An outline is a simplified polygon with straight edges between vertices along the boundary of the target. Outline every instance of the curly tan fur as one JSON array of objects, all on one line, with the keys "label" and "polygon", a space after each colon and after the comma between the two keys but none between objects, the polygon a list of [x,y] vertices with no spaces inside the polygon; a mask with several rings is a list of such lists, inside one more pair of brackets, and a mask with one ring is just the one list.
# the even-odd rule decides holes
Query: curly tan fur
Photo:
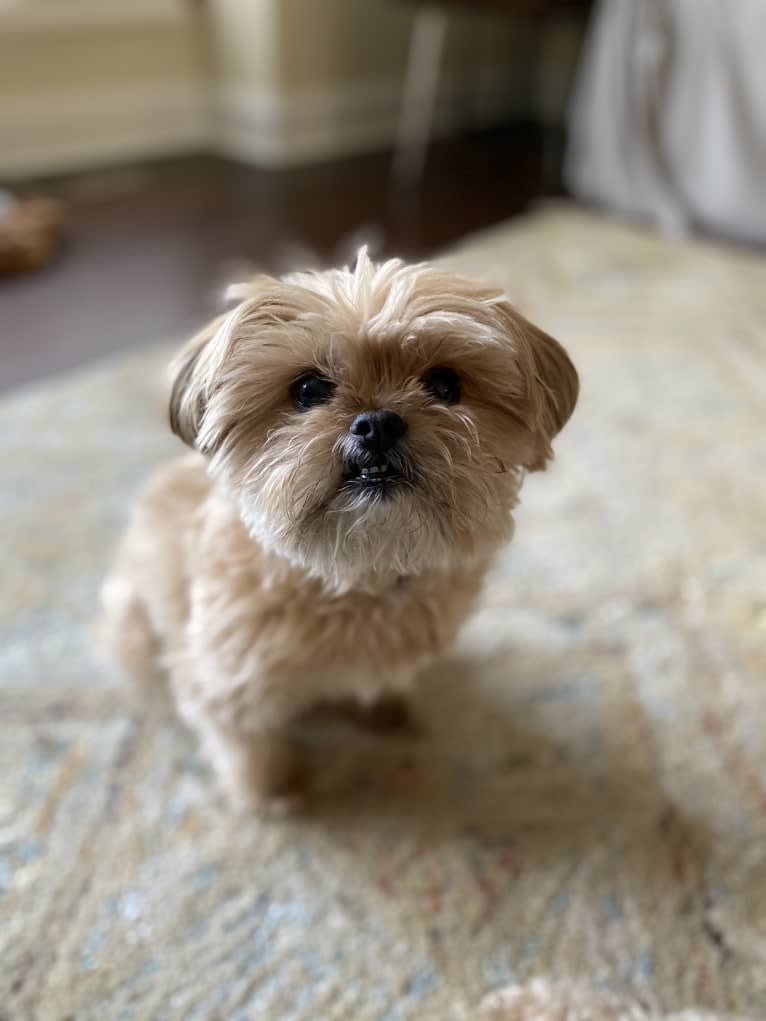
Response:
[{"label": "curly tan fur", "polygon": [[[408,266],[395,259],[375,266],[362,250],[355,269],[255,279],[232,290],[238,304],[195,337],[176,358],[169,414],[173,430],[196,452],[159,471],[140,501],[103,591],[111,643],[122,662],[142,675],[156,662],[167,672],[180,714],[197,732],[233,804],[250,808],[265,796],[290,793],[300,777],[298,750],[290,734],[290,723],[317,701],[348,697],[371,703],[381,694],[409,692],[418,671],[446,650],[473,603],[492,555],[512,534],[512,511],[525,471],[543,468],[551,454],[550,442],[569,418],[577,398],[577,375],[562,346],[521,317],[500,292],[424,265]],[[403,478],[391,499],[382,499],[348,483],[349,425],[361,410],[390,409],[406,421],[407,433],[388,456]],[[331,400],[304,413],[295,409],[290,398],[292,383],[308,370],[318,372],[336,386]],[[437,365],[459,374],[462,390],[459,403],[440,403],[424,388],[423,377]]]}]

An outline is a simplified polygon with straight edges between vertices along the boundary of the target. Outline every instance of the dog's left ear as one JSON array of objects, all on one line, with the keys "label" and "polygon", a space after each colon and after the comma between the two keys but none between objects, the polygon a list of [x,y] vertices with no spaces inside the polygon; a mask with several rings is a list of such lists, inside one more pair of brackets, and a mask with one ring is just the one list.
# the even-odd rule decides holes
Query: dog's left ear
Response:
[{"label": "dog's left ear", "polygon": [[574,410],[579,395],[579,380],[577,372],[565,350],[559,342],[523,317],[512,305],[508,304],[505,310],[509,333],[516,352],[518,367],[522,376],[521,418],[531,441],[524,465],[529,471],[543,470],[552,455],[551,442],[564,426]]}]

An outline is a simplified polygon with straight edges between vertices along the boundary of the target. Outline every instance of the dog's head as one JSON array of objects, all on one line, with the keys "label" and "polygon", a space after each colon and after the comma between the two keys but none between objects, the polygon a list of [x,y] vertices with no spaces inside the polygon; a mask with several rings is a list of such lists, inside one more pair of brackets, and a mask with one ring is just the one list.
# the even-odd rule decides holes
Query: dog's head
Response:
[{"label": "dog's head", "polygon": [[170,409],[172,430],[209,458],[211,474],[236,494],[244,523],[261,544],[342,589],[373,575],[408,575],[485,556],[511,534],[511,512],[524,471],[542,469],[551,455],[551,441],[570,416],[578,395],[578,375],[560,344],[524,319],[499,291],[426,265],[408,266],[395,259],[375,266],[362,249],[355,269],[292,275],[280,280],[262,276],[232,290],[238,304],[191,341],[176,359]]}]

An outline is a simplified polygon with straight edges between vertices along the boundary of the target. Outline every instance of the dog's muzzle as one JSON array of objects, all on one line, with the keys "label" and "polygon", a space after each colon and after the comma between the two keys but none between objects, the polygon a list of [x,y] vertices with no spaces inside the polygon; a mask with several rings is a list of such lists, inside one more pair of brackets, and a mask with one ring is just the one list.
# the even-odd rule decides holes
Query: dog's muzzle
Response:
[{"label": "dog's muzzle", "polygon": [[381,493],[390,493],[397,486],[408,479],[402,454],[390,452],[383,454],[360,449],[349,453],[345,461],[345,477],[347,482],[357,490]]}]

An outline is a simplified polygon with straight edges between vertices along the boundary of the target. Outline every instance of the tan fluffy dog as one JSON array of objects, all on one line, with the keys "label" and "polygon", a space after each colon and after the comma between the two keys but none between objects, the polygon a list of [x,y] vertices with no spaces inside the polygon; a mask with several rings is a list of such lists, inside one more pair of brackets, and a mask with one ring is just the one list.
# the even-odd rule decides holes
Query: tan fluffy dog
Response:
[{"label": "tan fluffy dog", "polygon": [[176,359],[169,417],[173,429],[195,452],[160,470],[142,496],[104,589],[110,643],[132,673],[167,672],[179,713],[197,733],[233,806],[246,807],[295,789],[299,751],[291,737],[292,723],[317,702],[351,698],[368,707],[382,696],[407,693],[421,668],[446,651],[470,609],[494,553],[512,534],[512,512],[525,471],[543,468],[551,454],[551,440],[568,420],[577,399],[578,377],[561,345],[525,320],[498,291],[425,265],[408,266],[395,259],[375,266],[362,249],[354,270],[255,279],[232,290],[238,304],[191,341]]}]

